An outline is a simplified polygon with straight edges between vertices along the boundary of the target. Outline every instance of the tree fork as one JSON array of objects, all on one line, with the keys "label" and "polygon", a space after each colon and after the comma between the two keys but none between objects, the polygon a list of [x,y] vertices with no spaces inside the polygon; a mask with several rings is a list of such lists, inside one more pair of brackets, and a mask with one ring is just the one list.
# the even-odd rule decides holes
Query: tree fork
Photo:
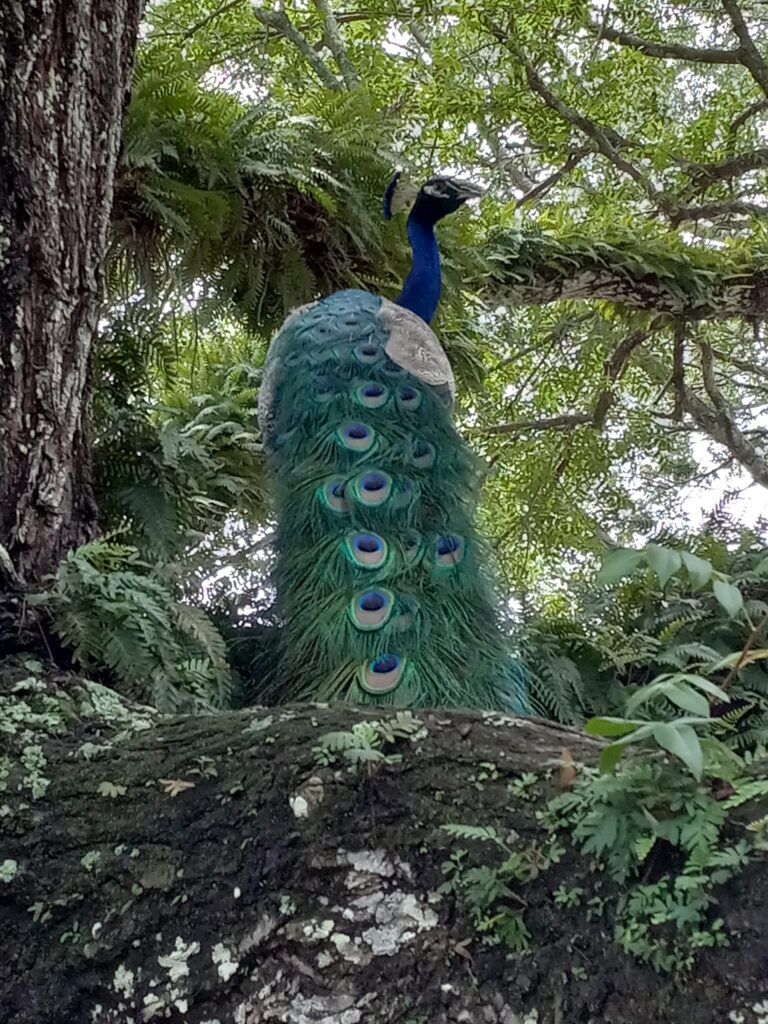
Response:
[{"label": "tree fork", "polygon": [[102,267],[108,246],[114,179],[120,145],[122,117],[129,91],[143,0],[9,0],[0,11],[0,539],[22,579],[32,583],[54,569],[66,550],[94,534],[96,512],[91,483],[91,458],[86,426],[88,370],[102,295]]}]

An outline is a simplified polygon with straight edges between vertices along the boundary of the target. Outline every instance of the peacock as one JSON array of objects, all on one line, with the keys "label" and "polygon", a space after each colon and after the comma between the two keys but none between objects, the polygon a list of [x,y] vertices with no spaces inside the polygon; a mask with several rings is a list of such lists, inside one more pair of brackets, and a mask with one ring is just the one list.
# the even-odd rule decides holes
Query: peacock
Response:
[{"label": "peacock", "polygon": [[417,189],[397,174],[386,189],[383,214],[388,219],[405,210],[413,264],[395,301],[358,289],[343,290],[293,311],[273,341],[264,366],[259,402],[260,425],[272,475],[277,524],[275,581],[282,628],[278,675],[269,695],[280,702],[340,700],[402,706],[458,706],[530,712],[524,671],[510,654],[488,568],[490,562],[473,524],[483,466],[458,434],[453,421],[455,384],[449,360],[430,327],[441,293],[441,271],[435,224],[482,192],[472,184],[449,177],[434,177]]}]

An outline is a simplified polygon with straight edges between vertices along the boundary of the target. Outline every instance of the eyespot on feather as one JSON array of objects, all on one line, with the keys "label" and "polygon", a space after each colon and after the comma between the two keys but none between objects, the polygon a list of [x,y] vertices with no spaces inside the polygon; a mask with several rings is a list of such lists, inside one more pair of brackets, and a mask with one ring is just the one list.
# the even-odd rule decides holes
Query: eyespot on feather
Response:
[{"label": "eyespot on feather", "polygon": [[375,433],[373,429],[364,423],[356,422],[351,422],[342,425],[336,432],[337,440],[340,445],[350,451],[359,452],[365,452],[371,449],[375,441]]},{"label": "eyespot on feather", "polygon": [[384,385],[374,382],[368,382],[359,386],[356,390],[355,395],[359,404],[366,408],[375,409],[383,407],[387,402],[389,398],[389,389]]},{"label": "eyespot on feather", "polygon": [[319,489],[319,496],[324,505],[333,511],[339,513],[348,511],[350,506],[346,494],[346,486],[343,480],[335,478],[327,482],[323,487]]},{"label": "eyespot on feather", "polygon": [[381,358],[381,349],[375,342],[367,341],[355,345],[354,352],[355,356],[358,362],[364,365],[373,365],[379,362]]},{"label": "eyespot on feather", "polygon": [[407,385],[399,388],[396,395],[396,401],[399,409],[403,411],[410,412],[418,410],[422,401],[422,395],[419,390],[411,386]]},{"label": "eyespot on feather", "polygon": [[367,569],[380,568],[386,563],[389,555],[388,546],[385,540],[377,534],[366,532],[348,534],[344,542],[344,551],[347,558],[360,568]]},{"label": "eyespot on feather", "polygon": [[358,593],[352,599],[348,608],[348,613],[354,624],[359,630],[368,631],[380,628],[390,619],[394,606],[394,598],[392,593],[385,589],[373,589]]},{"label": "eyespot on feather", "polygon": [[411,457],[412,464],[417,468],[422,469],[427,469],[433,467],[436,457],[436,451],[435,446],[420,439],[416,439],[413,443]]},{"label": "eyespot on feather", "polygon": [[398,686],[402,679],[406,664],[406,659],[396,654],[385,654],[364,664],[359,671],[358,681],[363,690],[371,694],[383,695],[392,691]]},{"label": "eyespot on feather", "polygon": [[394,378],[403,377],[407,372],[388,357],[381,368],[381,372],[387,376]]},{"label": "eyespot on feather", "polygon": [[392,479],[388,474],[377,471],[360,474],[353,482],[353,491],[355,499],[360,503],[368,507],[376,507],[387,501],[392,494]]},{"label": "eyespot on feather", "polygon": [[457,535],[444,535],[436,539],[434,548],[436,565],[443,568],[451,568],[460,564],[464,557],[465,553],[465,542],[463,538]]}]

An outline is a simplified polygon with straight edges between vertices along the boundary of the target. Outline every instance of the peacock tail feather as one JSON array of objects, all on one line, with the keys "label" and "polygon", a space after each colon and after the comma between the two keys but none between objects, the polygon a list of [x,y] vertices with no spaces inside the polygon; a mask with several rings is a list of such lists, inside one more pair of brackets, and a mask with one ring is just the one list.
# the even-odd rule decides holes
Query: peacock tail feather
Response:
[{"label": "peacock tail feather", "polygon": [[282,628],[280,670],[270,697],[280,701],[347,701],[394,705],[479,707],[528,712],[524,672],[509,654],[487,566],[491,563],[472,524],[482,478],[481,466],[455,429],[452,416],[453,380],[448,360],[430,328],[415,314],[368,292],[348,289],[299,310],[290,317],[270,347],[260,398],[261,427],[272,470],[277,521],[275,577]]}]

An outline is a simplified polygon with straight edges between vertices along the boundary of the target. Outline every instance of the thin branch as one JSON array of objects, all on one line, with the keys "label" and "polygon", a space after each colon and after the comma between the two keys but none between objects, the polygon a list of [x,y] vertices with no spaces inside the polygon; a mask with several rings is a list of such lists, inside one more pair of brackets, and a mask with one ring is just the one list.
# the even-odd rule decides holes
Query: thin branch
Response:
[{"label": "thin branch", "polygon": [[656,194],[644,175],[618,152],[616,145],[628,145],[628,142],[612,129],[603,127],[575,110],[554,94],[540,75],[524,50],[499,26],[489,18],[484,18],[484,23],[500,42],[514,54],[524,67],[528,84],[532,91],[539,95],[546,105],[556,112],[567,122],[571,124],[593,141],[597,150],[619,169],[641,185],[644,191],[651,196]]},{"label": "thin branch", "polygon": [[768,369],[754,363],[736,357],[717,349],[712,350],[717,358],[745,372],[752,373],[765,379],[768,380]]},{"label": "thin branch", "polygon": [[600,36],[618,44],[638,51],[649,57],[664,59],[674,59],[709,64],[741,64],[741,53],[739,49],[727,50],[716,48],[699,48],[671,42],[646,40],[630,32],[613,28],[606,25],[599,25],[593,22],[588,22],[589,27]]},{"label": "thin branch", "polygon": [[591,424],[593,420],[593,413],[574,413],[536,419],[510,422],[488,427],[476,428],[477,432],[490,435],[506,435],[524,432],[531,430],[569,430],[578,425]]},{"label": "thin branch", "polygon": [[729,17],[735,33],[740,43],[740,61],[748,70],[765,95],[768,96],[768,65],[758,50],[753,41],[743,17],[741,10],[736,0],[722,0],[723,6]]},{"label": "thin branch", "polygon": [[723,200],[690,207],[674,206],[669,206],[669,216],[672,227],[676,227],[686,221],[707,220],[711,221],[726,217],[768,216],[768,206],[741,200]]},{"label": "thin branch", "polygon": [[290,21],[285,11],[268,10],[253,4],[252,8],[256,17],[264,26],[277,32],[294,45],[314,71],[323,84],[329,89],[337,91],[341,88],[340,84],[324,62],[314,50],[307,40]]},{"label": "thin branch", "polygon": [[518,207],[530,202],[546,193],[581,162],[589,151],[584,149],[580,149],[571,153],[561,168],[548,176],[548,177],[525,193],[517,202]]},{"label": "thin branch", "polygon": [[715,409],[721,412],[727,412],[728,406],[722,393],[717,385],[714,368],[714,357],[712,348],[706,341],[699,341],[698,345],[701,355],[702,378],[705,390]]},{"label": "thin branch", "polygon": [[230,2],[225,3],[220,7],[215,9],[203,18],[196,22],[181,34],[182,41],[190,39],[198,32],[220,17],[232,10],[244,4],[245,0],[230,0]]},{"label": "thin branch", "polygon": [[315,5],[323,17],[326,42],[338,66],[347,88],[352,91],[360,90],[361,86],[361,79],[349,57],[345,43],[341,35],[338,22],[331,7],[330,0],[314,0]]},{"label": "thin branch", "polygon": [[672,381],[674,388],[674,402],[673,417],[678,423],[683,421],[682,392],[685,386],[685,342],[687,329],[684,323],[678,322],[675,328],[673,346],[673,364]]},{"label": "thin branch", "polygon": [[758,100],[751,104],[729,124],[727,131],[729,135],[733,135],[750,119],[758,114],[768,110],[768,100]]},{"label": "thin branch", "polygon": [[[679,391],[683,408],[700,430],[717,442],[723,445],[747,471],[755,482],[768,489],[768,462],[746,438],[726,409],[712,410],[688,385],[683,384]],[[660,382],[668,379],[668,371],[659,360],[654,358],[649,352],[642,357],[641,364],[651,378]]]}]

